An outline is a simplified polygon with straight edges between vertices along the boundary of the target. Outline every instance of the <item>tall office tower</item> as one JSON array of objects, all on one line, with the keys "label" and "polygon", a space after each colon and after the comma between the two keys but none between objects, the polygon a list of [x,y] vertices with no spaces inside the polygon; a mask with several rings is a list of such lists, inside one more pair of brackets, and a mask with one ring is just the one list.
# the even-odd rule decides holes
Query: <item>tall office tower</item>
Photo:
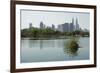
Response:
[{"label": "tall office tower", "polygon": [[55,25],[52,24],[52,30],[55,30]]},{"label": "tall office tower", "polygon": [[69,24],[70,23],[66,23],[62,24],[63,33],[64,32],[69,32],[69,26],[68,28]]},{"label": "tall office tower", "polygon": [[63,28],[61,23],[60,25],[58,25],[57,29],[58,31],[63,32]]},{"label": "tall office tower", "polygon": [[74,18],[72,18],[72,21],[69,26],[69,31],[72,32],[74,31]]},{"label": "tall office tower", "polygon": [[76,30],[80,30],[79,29],[78,19],[76,17]]},{"label": "tall office tower", "polygon": [[32,23],[29,23],[29,29],[33,28],[32,27]]},{"label": "tall office tower", "polygon": [[40,23],[40,28],[43,29],[44,27],[44,25],[42,21]]},{"label": "tall office tower", "polygon": [[72,23],[74,26],[74,18],[72,18]]}]

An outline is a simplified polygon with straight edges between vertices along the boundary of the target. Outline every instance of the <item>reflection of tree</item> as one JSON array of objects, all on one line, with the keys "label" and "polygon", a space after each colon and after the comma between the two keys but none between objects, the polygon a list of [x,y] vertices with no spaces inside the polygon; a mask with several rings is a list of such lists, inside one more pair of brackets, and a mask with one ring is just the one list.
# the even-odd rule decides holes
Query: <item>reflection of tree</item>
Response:
[{"label": "reflection of tree", "polygon": [[28,38],[27,42],[28,40],[29,48],[33,48],[34,44],[36,41],[37,40],[29,40]]},{"label": "reflection of tree", "polygon": [[43,40],[40,40],[40,49],[43,49]]},{"label": "reflection of tree", "polygon": [[65,54],[69,55],[70,56],[76,56],[77,54],[77,53],[79,46],[78,42],[79,38],[76,38],[74,37],[72,38],[66,42],[65,42],[64,46],[64,50]]},{"label": "reflection of tree", "polygon": [[30,39],[32,40],[26,40],[29,42],[26,44],[29,44],[29,48],[40,47],[38,48],[43,49],[43,40],[34,40]]},{"label": "reflection of tree", "polygon": [[74,49],[68,48],[65,47],[64,49],[64,53],[70,56],[77,56],[78,52],[77,54],[78,48]]}]

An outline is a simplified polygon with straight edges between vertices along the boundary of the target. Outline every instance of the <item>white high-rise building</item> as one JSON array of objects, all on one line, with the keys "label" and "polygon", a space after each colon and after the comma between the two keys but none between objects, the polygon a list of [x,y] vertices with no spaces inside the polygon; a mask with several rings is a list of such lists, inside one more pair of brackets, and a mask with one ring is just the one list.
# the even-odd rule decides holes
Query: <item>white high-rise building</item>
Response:
[{"label": "white high-rise building", "polygon": [[76,17],[76,30],[79,30],[80,28],[78,23],[78,19]]},{"label": "white high-rise building", "polygon": [[55,26],[56,25],[52,24],[52,30],[55,30]]}]

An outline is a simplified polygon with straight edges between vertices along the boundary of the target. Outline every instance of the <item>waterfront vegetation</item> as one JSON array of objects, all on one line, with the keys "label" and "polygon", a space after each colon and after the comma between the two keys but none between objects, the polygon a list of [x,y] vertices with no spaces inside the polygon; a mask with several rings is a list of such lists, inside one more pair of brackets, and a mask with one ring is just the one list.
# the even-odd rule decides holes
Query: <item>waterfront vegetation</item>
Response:
[{"label": "waterfront vegetation", "polygon": [[28,28],[26,29],[22,29],[21,32],[21,37],[35,38],[38,38],[36,39],[41,38],[67,38],[69,35],[69,37],[72,36],[78,36],[85,37],[85,36],[89,37],[89,32],[80,31],[78,30],[71,32],[62,32],[55,30],[50,29],[52,28],[39,29],[41,28],[29,28],[31,29]]},{"label": "waterfront vegetation", "polygon": [[66,43],[65,41],[64,48],[64,52],[68,54],[68,55],[72,55],[73,56],[77,55],[77,53],[79,46],[78,41],[79,43],[79,37],[71,37]]},{"label": "waterfront vegetation", "polygon": [[72,38],[71,40],[70,38],[66,45],[66,48],[75,49],[79,48],[78,41],[78,39],[76,38]]}]

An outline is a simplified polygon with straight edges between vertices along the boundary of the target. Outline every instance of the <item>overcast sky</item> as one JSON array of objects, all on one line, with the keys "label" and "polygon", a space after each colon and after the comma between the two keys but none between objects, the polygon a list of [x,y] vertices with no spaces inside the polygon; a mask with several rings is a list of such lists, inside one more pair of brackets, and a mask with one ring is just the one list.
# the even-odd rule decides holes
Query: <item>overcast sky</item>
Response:
[{"label": "overcast sky", "polygon": [[84,29],[84,28],[89,29],[90,21],[90,14],[85,12],[85,13],[76,12],[78,13],[74,12],[66,12],[56,11],[58,12],[54,11],[37,11],[33,10],[35,11],[31,10],[21,10],[21,29],[25,28],[29,28],[29,23],[32,23],[32,26],[35,27],[39,27],[40,26],[40,22],[43,21],[43,23],[47,26],[52,26],[53,23],[57,29],[57,26],[60,24],[67,23],[68,21],[68,23],[72,22],[72,19],[73,17],[75,22],[77,17],[78,21],[78,22],[80,26],[80,27]]}]

